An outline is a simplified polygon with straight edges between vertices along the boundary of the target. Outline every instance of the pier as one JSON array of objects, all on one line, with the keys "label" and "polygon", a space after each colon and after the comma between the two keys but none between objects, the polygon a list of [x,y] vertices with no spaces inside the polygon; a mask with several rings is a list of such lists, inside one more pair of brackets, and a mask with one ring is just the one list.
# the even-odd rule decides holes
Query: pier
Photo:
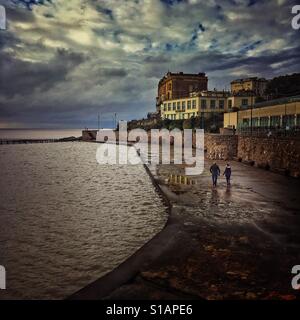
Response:
[{"label": "pier", "polygon": [[0,145],[15,144],[24,144],[43,143],[49,143],[66,142],[70,142],[79,141],[81,140],[81,136],[80,138],[71,137],[67,137],[69,138],[50,139],[0,139]]}]

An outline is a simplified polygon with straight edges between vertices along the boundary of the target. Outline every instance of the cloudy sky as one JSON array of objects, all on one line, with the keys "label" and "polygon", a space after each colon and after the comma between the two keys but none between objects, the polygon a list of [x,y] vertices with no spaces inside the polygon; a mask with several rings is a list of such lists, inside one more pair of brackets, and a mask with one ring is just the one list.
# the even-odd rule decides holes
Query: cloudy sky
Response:
[{"label": "cloudy sky", "polygon": [[229,88],[230,80],[246,76],[263,76],[268,78],[278,75],[300,71],[300,32],[291,28],[291,7],[300,1],[281,0],[78,0],[0,0],[0,4],[6,7],[9,29],[0,31],[0,127],[61,127],[78,128],[96,126],[99,111],[104,125],[108,125],[116,111],[119,119],[141,118],[155,109],[155,100],[158,80],[169,70],[175,72],[181,71],[193,73],[206,72],[209,78],[209,88]]}]

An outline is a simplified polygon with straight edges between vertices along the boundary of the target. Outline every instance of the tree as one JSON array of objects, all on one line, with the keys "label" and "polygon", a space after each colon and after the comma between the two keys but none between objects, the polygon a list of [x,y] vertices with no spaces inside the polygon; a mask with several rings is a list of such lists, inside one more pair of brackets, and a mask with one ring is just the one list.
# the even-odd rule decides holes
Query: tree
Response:
[{"label": "tree", "polygon": [[273,99],[292,96],[299,95],[300,95],[300,73],[294,73],[294,74],[276,77],[269,81],[266,88],[265,93],[269,98]]},{"label": "tree", "polygon": [[191,119],[185,119],[183,122],[183,129],[192,129]]}]

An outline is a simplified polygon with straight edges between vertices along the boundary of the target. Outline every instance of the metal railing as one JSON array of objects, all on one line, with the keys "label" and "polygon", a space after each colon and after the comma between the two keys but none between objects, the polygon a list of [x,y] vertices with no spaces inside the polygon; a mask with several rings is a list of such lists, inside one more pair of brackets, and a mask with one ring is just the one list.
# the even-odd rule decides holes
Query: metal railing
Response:
[{"label": "metal railing", "polygon": [[289,127],[275,126],[257,127],[253,126],[252,128],[249,126],[241,126],[237,129],[237,133],[241,135],[257,136],[264,137],[295,137],[300,138],[300,126]]}]

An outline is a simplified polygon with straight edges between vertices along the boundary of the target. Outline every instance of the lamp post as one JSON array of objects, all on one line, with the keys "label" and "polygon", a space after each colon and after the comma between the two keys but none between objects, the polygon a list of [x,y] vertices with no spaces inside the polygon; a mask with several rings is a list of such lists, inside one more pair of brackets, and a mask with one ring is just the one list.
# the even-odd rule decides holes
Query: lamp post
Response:
[{"label": "lamp post", "polygon": [[117,113],[114,113],[114,121],[115,131],[117,128]]},{"label": "lamp post", "polygon": [[250,123],[251,129],[250,127],[251,133],[251,137],[253,133],[253,93],[251,93],[251,116]]}]

